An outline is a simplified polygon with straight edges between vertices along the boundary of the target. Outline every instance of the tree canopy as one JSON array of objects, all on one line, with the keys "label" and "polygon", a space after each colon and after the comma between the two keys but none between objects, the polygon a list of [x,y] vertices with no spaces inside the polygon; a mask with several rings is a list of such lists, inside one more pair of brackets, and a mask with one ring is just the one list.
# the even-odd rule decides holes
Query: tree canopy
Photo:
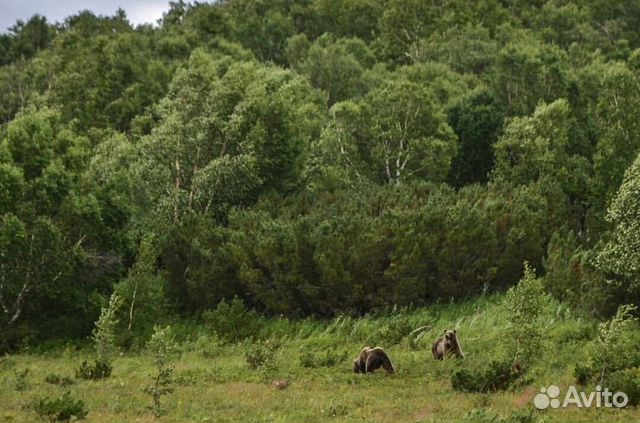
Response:
[{"label": "tree canopy", "polygon": [[209,3],[172,2],[158,25],[133,26],[121,9],[112,17],[83,11],[54,24],[39,15],[17,23],[0,37],[0,349],[9,349],[26,337],[38,339],[88,336],[98,312],[115,290],[124,300],[128,330],[148,331],[162,314],[194,317],[236,296],[260,313],[298,316],[366,313],[388,305],[421,305],[511,288],[522,278],[525,260],[540,273],[550,291],[597,315],[611,314],[621,302],[639,302],[638,278],[640,234],[638,204],[640,76],[640,8],[637,1],[606,2],[594,0],[516,2],[512,1],[324,0],[228,0]]}]

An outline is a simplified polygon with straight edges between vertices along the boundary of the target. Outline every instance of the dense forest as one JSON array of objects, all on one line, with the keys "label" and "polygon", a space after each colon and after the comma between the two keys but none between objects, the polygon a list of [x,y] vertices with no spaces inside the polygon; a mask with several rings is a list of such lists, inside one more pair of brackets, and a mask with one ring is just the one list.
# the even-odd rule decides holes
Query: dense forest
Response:
[{"label": "dense forest", "polygon": [[131,339],[148,334],[156,322],[193,319],[235,297],[265,316],[307,317],[359,316],[390,306],[421,306],[507,290],[521,278],[527,261],[541,276],[546,290],[562,302],[600,319],[613,315],[620,304],[640,303],[640,7],[638,0],[477,0],[223,0],[213,3],[172,2],[158,25],[132,26],[122,9],[113,16],[97,16],[87,11],[53,24],[38,14],[0,34],[0,342],[3,352],[27,343],[86,338],[113,291],[124,299],[120,319]]}]

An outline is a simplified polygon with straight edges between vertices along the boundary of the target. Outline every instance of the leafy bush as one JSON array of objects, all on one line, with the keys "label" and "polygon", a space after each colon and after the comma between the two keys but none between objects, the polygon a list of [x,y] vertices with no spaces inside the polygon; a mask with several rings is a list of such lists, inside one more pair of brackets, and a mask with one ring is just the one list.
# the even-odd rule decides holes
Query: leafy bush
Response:
[{"label": "leafy bush", "polygon": [[277,356],[279,345],[269,340],[259,341],[252,344],[248,342],[246,345],[245,358],[251,369],[259,372],[261,380],[266,383],[272,378],[278,370],[278,358]]},{"label": "leafy bush", "polygon": [[512,364],[508,361],[492,361],[488,368],[475,372],[464,369],[454,371],[451,377],[451,381],[452,387],[456,390],[464,392],[478,392],[483,393],[504,390],[508,388],[519,379],[520,374],[512,372]]},{"label": "leafy bush", "polygon": [[620,391],[626,393],[628,396],[630,405],[636,405],[640,404],[640,367],[635,367],[618,371],[611,373],[608,379],[608,387],[611,391],[616,392]]},{"label": "leafy bush", "polygon": [[263,324],[262,320],[254,310],[248,310],[240,298],[234,297],[232,301],[228,304],[224,299],[219,303],[215,310],[208,310],[204,312],[202,316],[204,321],[218,337],[227,342],[238,342],[247,339],[254,339],[260,330]]},{"label": "leafy bush", "polygon": [[85,359],[80,366],[81,367],[75,369],[75,377],[79,379],[94,380],[98,380],[102,379],[107,378],[111,375],[112,371],[112,367],[110,363],[96,360],[93,364],[89,364]]},{"label": "leafy bush", "polygon": [[68,386],[74,384],[74,380],[68,377],[56,374],[51,373],[46,376],[44,380],[47,383],[62,386]]},{"label": "leafy bush", "polygon": [[32,405],[32,409],[44,420],[50,422],[69,422],[73,417],[77,420],[85,418],[88,413],[84,401],[73,399],[70,394],[70,392],[66,392],[64,395],[51,401],[49,398],[35,399]]},{"label": "leafy bush", "polygon": [[264,341],[260,341],[253,343],[246,343],[245,358],[251,369],[257,370],[271,362],[274,362],[279,346],[269,340]]}]

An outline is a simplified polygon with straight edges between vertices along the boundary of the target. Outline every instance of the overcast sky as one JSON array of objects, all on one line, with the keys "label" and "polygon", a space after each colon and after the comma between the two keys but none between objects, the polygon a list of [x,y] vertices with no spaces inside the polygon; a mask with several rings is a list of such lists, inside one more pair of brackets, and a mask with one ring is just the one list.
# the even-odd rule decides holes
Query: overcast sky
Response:
[{"label": "overcast sky", "polygon": [[155,23],[169,7],[169,0],[39,0],[0,0],[0,32],[4,33],[20,19],[26,21],[33,15],[37,13],[45,16],[50,23],[61,22],[68,16],[75,14],[79,11],[88,9],[97,15],[113,15],[119,6],[124,9],[129,20],[132,24],[149,23]]}]

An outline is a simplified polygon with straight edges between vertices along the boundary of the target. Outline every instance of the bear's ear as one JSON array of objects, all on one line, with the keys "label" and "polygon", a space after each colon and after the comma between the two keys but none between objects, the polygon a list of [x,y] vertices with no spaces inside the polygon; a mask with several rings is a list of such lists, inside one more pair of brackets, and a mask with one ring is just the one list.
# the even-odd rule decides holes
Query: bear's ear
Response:
[{"label": "bear's ear", "polygon": [[453,333],[454,331],[454,334],[457,334],[457,330],[454,329]]},{"label": "bear's ear", "polygon": [[445,335],[447,332],[446,328],[443,332]]}]

